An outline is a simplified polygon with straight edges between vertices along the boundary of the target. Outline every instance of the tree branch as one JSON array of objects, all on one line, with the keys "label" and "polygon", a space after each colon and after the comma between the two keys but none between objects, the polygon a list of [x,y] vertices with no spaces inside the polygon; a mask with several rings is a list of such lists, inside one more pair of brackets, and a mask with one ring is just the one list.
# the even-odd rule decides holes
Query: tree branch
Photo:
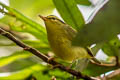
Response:
[{"label": "tree branch", "polygon": [[31,47],[25,44],[16,38],[10,33],[1,28],[0,29],[0,34],[6,37],[15,43],[17,43],[15,44],[21,47],[26,51],[28,51],[40,58],[47,63],[52,65],[53,67],[58,68],[61,70],[65,71],[73,75],[74,76],[76,76],[79,80],[81,78],[87,80],[97,80],[93,78],[86,75],[81,74],[81,73],[67,67],[66,67],[63,65],[51,59],[50,59],[46,56],[34,48]]},{"label": "tree branch", "polygon": [[110,74],[106,76],[104,76],[108,79],[110,79],[118,75],[120,75],[120,69],[118,69],[116,70]]},{"label": "tree branch", "polygon": [[106,80],[113,79],[117,76],[120,75],[120,69],[117,69],[115,70],[111,73],[107,75],[105,75],[102,77],[98,76],[100,77],[96,77],[102,80]]},{"label": "tree branch", "polygon": [[91,60],[90,62],[93,64],[100,66],[108,67],[112,67],[116,66],[119,67],[120,65],[118,56],[115,56],[115,61],[112,63],[107,64],[109,63],[102,63],[101,61],[101,64],[95,62]]},{"label": "tree branch", "polygon": [[90,61],[91,63],[99,66],[109,67],[113,67],[117,65],[113,63],[114,64],[110,63],[111,64],[106,63],[102,63],[100,64],[93,61]]}]

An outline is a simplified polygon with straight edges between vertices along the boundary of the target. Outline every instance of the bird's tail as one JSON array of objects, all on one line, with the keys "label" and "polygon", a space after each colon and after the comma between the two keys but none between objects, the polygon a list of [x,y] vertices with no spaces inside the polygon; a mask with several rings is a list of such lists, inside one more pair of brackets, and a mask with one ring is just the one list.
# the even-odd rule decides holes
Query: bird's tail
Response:
[{"label": "bird's tail", "polygon": [[87,66],[89,62],[89,59],[87,58],[83,58],[85,59],[80,59],[76,60],[76,63],[75,70],[80,72],[84,70]]},{"label": "bird's tail", "polygon": [[79,59],[75,61],[76,64],[74,68],[75,68],[75,70],[80,72],[84,70],[87,66],[90,60],[91,60],[96,63],[99,64],[101,64],[101,62],[95,58],[94,57],[91,59],[87,58]]}]

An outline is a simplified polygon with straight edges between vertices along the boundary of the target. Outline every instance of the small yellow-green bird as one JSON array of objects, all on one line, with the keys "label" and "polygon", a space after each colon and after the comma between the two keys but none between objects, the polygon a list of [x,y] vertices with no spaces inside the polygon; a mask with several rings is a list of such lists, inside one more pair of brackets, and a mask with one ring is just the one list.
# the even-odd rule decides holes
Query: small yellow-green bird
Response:
[{"label": "small yellow-green bird", "polygon": [[54,15],[50,15],[46,17],[44,17],[40,15],[39,16],[42,20],[43,18],[46,27],[48,40],[51,47],[55,55],[63,60],[68,61],[66,62],[71,62],[77,59],[90,58],[94,58],[94,56],[93,56],[88,48],[85,48],[77,46],[73,46],[72,44],[72,40],[76,35],[77,31],[70,26],[66,24],[55,16]]}]

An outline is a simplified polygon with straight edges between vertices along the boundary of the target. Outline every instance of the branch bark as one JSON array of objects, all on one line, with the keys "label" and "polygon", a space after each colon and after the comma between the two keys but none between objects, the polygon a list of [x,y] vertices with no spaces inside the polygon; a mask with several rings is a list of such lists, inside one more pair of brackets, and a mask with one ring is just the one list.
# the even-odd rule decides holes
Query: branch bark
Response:
[{"label": "branch bark", "polygon": [[109,80],[113,79],[117,76],[120,75],[120,68],[113,71],[113,72],[107,75],[103,74],[105,75],[102,77],[98,76],[100,77],[96,77],[99,78],[101,80]]},{"label": "branch bark", "polygon": [[86,75],[84,75],[81,73],[67,67],[66,67],[63,65],[57,62],[52,59],[48,59],[50,58],[46,56],[34,48],[31,47],[25,44],[19,40],[10,33],[1,28],[0,29],[0,34],[6,37],[15,43],[17,43],[15,44],[21,47],[26,51],[28,51],[40,58],[47,63],[52,65],[53,67],[58,68],[61,70],[65,71],[73,75],[73,76],[77,76],[75,77],[79,79],[81,78],[87,80],[97,80],[97,79],[90,77]]},{"label": "branch bark", "polygon": [[112,63],[110,64],[106,63],[108,64],[103,63],[99,64],[95,62],[91,61],[90,60],[91,63],[99,66],[109,67],[113,67],[117,65],[113,63],[112,65]]},{"label": "branch bark", "polygon": [[115,58],[116,60],[112,63],[107,64],[109,63],[105,63],[101,62],[101,64],[99,64],[91,60],[90,62],[93,64],[100,66],[109,67],[115,67],[115,66],[119,67],[120,66],[119,59],[116,55]]},{"label": "branch bark", "polygon": [[118,69],[116,70],[110,74],[104,77],[106,77],[106,79],[110,79],[116,77],[114,76],[120,75],[120,69]]}]

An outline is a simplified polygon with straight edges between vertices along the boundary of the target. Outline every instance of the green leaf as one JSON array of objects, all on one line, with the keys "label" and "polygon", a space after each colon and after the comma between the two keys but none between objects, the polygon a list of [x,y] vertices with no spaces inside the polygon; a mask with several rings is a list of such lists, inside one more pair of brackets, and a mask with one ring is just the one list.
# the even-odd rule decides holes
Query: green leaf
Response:
[{"label": "green leaf", "polygon": [[[45,67],[41,66],[43,65],[37,64],[32,66],[31,66],[22,70],[14,72],[11,72],[11,74],[7,76],[0,76],[0,80],[25,80],[33,74],[31,73],[34,73],[36,71],[40,71],[45,69]],[[0,74],[2,74],[1,72]]]},{"label": "green leaf", "polygon": [[[41,40],[22,40],[25,44],[30,45],[30,46],[35,48],[39,50],[40,52],[44,53],[48,53],[48,51],[51,51],[50,46],[48,44],[44,44]],[[5,38],[3,42],[2,39],[0,42],[0,46],[16,46],[16,44],[12,42],[9,42],[9,40],[5,40]],[[6,42],[7,42],[7,43],[6,44]]]},{"label": "green leaf", "polygon": [[107,42],[103,45],[102,49],[104,52],[105,53],[109,56],[120,56],[119,53],[120,55],[120,49],[119,51],[120,47],[120,40],[117,38],[116,38],[112,40],[108,42]]},{"label": "green leaf", "polygon": [[92,4],[91,3],[89,0],[75,0],[77,4],[84,5],[88,6]]},{"label": "green leaf", "polygon": [[28,16],[32,19],[38,22],[39,20],[40,22],[40,18],[37,17],[38,14],[40,14],[43,15],[41,14],[46,15],[51,14],[54,8],[55,8],[52,2],[52,0],[34,0],[36,1],[32,0],[16,0],[18,1],[14,0],[9,0],[10,2],[10,7],[14,8],[23,13],[23,14]]},{"label": "green leaf", "polygon": [[111,67],[100,66],[95,64],[90,63],[89,65],[88,63],[88,67],[82,72],[87,75],[93,76],[97,77],[95,76],[100,76],[101,74],[106,73],[115,69],[119,68],[119,66],[115,66]]},{"label": "green leaf", "polygon": [[23,24],[21,25],[16,25],[13,23],[9,23],[10,29],[10,30],[24,33],[29,33],[33,35],[35,37],[40,40],[42,44],[44,44],[48,45],[48,43],[46,35],[44,36],[42,36],[44,35],[39,32],[29,27],[31,26]]},{"label": "green leaf", "polygon": [[[31,56],[27,58],[16,59],[16,60],[9,64],[3,67],[0,68],[0,72],[15,72],[15,71],[19,71],[29,67],[38,63],[38,62],[41,63],[42,61],[39,58],[37,59],[36,56]],[[3,70],[7,67],[7,70],[6,71]],[[35,60],[33,60],[35,58]],[[37,60],[39,60],[37,61]]]},{"label": "green leaf", "polygon": [[67,24],[71,25],[72,27],[78,30],[85,24],[83,17],[79,9],[78,8],[76,3],[75,0],[53,0],[54,3],[57,9],[61,16]]},{"label": "green leaf", "polygon": [[78,80],[76,78],[71,76],[71,74],[64,72],[58,69],[53,69],[55,70],[49,70],[48,74],[49,72],[49,76],[55,76],[57,80]]},{"label": "green leaf", "polygon": [[[5,24],[9,24],[9,22],[11,22],[15,20],[13,17],[10,17],[10,16],[4,15],[4,17],[0,18],[0,26],[2,24],[3,27],[4,25],[6,26]],[[1,13],[1,12],[0,12]],[[4,25],[3,25],[4,24]]]},{"label": "green leaf", "polygon": [[23,40],[23,42],[37,49],[41,52],[44,53],[48,53],[48,51],[51,51],[50,46],[47,44],[42,43],[39,39],[39,42],[38,40],[34,41],[30,40]]},{"label": "green leaf", "polygon": [[102,48],[103,44],[104,43],[98,43],[100,44],[96,44],[95,47],[91,48],[92,49],[92,53],[95,55],[96,55],[98,51]]},{"label": "green leaf", "polygon": [[0,48],[2,46],[6,46],[12,44],[12,43],[13,42],[8,39],[2,36],[0,36]]},{"label": "green leaf", "polygon": [[7,6],[4,4],[0,2],[0,5],[4,8],[8,10],[9,11],[8,15],[9,14],[16,17],[18,19],[32,26],[30,27],[33,28],[34,28],[39,31],[45,33],[45,28],[43,27],[39,24],[35,22],[28,18],[18,11],[12,8]]},{"label": "green leaf", "polygon": [[78,80],[73,77],[70,77],[72,76],[68,73],[62,71],[58,69],[54,69],[50,70],[52,69],[49,70],[48,68],[46,69],[41,72],[42,71],[36,71],[35,74],[34,72],[32,76],[33,76],[38,80],[51,80],[53,76],[58,80]]},{"label": "green leaf", "polygon": [[[33,73],[33,75],[36,79],[37,80],[51,80],[52,76],[47,75],[49,74],[44,74],[44,72],[36,71],[38,72]],[[46,72],[47,72],[47,71],[46,70]]]},{"label": "green leaf", "polygon": [[8,14],[9,15],[11,15],[15,17],[19,20],[23,22],[24,23],[28,24],[29,26],[28,25],[29,29],[27,30],[33,30],[39,32],[40,35],[38,36],[41,36],[43,39],[43,41],[44,39],[47,44],[46,36],[46,32],[44,27],[43,27],[39,24],[25,16],[23,14],[16,10],[12,8],[7,6],[0,2],[0,5],[9,11]]},{"label": "green leaf", "polygon": [[45,48],[43,47],[48,48],[49,48],[49,46],[45,44],[44,44],[39,40],[23,40],[23,42],[32,46],[32,47],[39,48]]},{"label": "green leaf", "polygon": [[92,22],[83,27],[78,33],[76,37],[73,41],[73,44],[76,45],[83,46],[87,46],[92,44],[97,43],[108,41],[112,39],[117,36],[118,33],[119,35],[120,31],[120,26],[119,28],[120,24],[120,10],[118,10],[120,7],[119,3],[120,1],[118,0],[110,0],[106,6],[99,11],[95,17]]},{"label": "green leaf", "polygon": [[27,58],[33,55],[27,52],[16,52],[16,53],[9,56],[3,57],[0,58],[0,67],[2,67],[11,63],[14,61],[17,61],[15,60],[19,59]]},{"label": "green leaf", "polygon": [[[54,8],[54,6],[51,0],[35,0],[37,1],[31,0],[19,0],[21,1],[17,0],[19,1],[13,0],[8,1],[10,2],[10,7],[14,8],[21,12],[22,12],[22,14],[26,15],[31,18],[31,19],[36,21],[39,22],[40,22],[40,18],[36,16],[39,14],[43,14],[45,15],[49,13],[53,13],[52,12]],[[35,29],[30,27],[31,25],[28,26],[27,24],[27,27],[25,23],[24,26],[26,28],[22,28],[17,26],[13,26],[12,24],[11,28],[12,26],[12,30],[22,32],[26,32],[30,33],[36,37],[37,38],[42,40],[47,43],[46,35],[42,36],[44,35],[40,33],[42,32],[37,30],[39,29]],[[12,22],[15,23],[16,23],[15,19],[12,19],[12,18],[8,16],[4,16],[1,20],[0,18],[0,23],[2,20],[2,23],[8,24]],[[42,26],[40,25],[37,27],[39,28]],[[22,18],[23,21],[23,18],[22,17],[19,17],[20,18]],[[36,27],[37,25],[36,26],[32,26],[32,27]],[[18,16],[17,15],[17,20],[18,18]],[[30,12],[33,11],[35,12]],[[25,6],[27,7],[24,7]],[[24,21],[23,22],[24,24]]]},{"label": "green leaf", "polygon": [[[69,74],[58,69],[54,70],[50,70],[49,73],[52,77],[52,74],[54,76],[67,78],[70,76]],[[65,75],[67,76],[64,76]]]}]

